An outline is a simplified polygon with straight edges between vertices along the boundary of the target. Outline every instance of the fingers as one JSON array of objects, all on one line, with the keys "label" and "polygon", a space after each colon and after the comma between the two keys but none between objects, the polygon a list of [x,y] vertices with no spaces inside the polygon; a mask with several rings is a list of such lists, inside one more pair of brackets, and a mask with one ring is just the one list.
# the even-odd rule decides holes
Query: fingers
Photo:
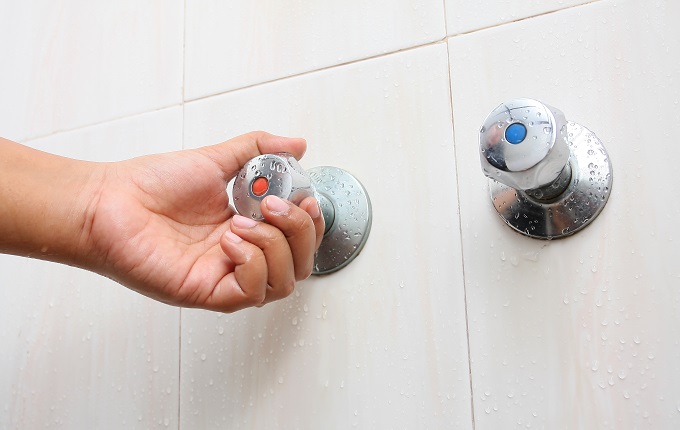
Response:
[{"label": "fingers", "polygon": [[306,150],[306,141],[301,138],[290,138],[273,135],[265,132],[258,131],[243,135],[217,145],[209,146],[198,149],[220,166],[225,175],[225,180],[233,178],[238,172],[243,165],[251,159],[262,154],[268,153],[285,152],[292,154],[296,159],[300,159],[304,154]]},{"label": "fingers", "polygon": [[318,204],[314,198],[310,197],[304,200],[299,207],[287,201],[272,195],[265,198],[261,205],[261,211],[268,224],[277,228],[283,233],[290,248],[293,260],[296,281],[305,279],[311,275],[314,259],[314,254],[323,235],[324,224]]},{"label": "fingers", "polygon": [[221,247],[224,252],[235,265],[234,270],[219,281],[206,301],[203,308],[224,312],[231,312],[262,304],[266,297],[267,281],[267,264],[262,250],[255,245],[247,242],[231,231],[227,231],[220,240]]},{"label": "fingers", "polygon": [[281,231],[270,225],[237,215],[232,218],[230,228],[233,232],[246,241],[258,247],[263,255],[266,262],[267,279],[265,285],[267,285],[265,303],[286,297],[291,294],[294,288],[296,279],[292,253],[284,235]]},{"label": "fingers", "polygon": [[[232,218],[229,227],[229,232],[224,235],[221,241],[222,250],[236,265],[233,276],[229,275],[221,281],[225,288],[237,288],[242,292],[235,297],[242,302],[241,307],[263,304],[286,297],[294,290],[296,280],[306,279],[311,273],[315,251],[323,233],[323,218],[315,198],[309,198],[302,202],[303,209],[275,196],[268,196],[262,203],[262,211],[267,223],[258,222],[238,215]],[[255,270],[259,274],[251,274]]]},{"label": "fingers", "polygon": [[313,197],[308,197],[300,203],[299,207],[309,214],[314,224],[315,234],[315,245],[314,249],[317,250],[321,243],[325,230],[325,224],[319,204],[317,200]]}]

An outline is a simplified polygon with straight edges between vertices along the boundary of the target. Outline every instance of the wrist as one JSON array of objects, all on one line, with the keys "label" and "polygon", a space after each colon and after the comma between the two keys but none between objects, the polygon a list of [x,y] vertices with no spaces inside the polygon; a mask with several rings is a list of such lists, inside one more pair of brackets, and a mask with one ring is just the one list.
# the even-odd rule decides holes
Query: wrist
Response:
[{"label": "wrist", "polygon": [[89,266],[93,257],[88,228],[91,222],[97,196],[103,182],[105,165],[75,160],[46,153],[5,140],[0,139],[0,151],[3,155],[0,166],[0,252],[13,254],[59,262],[82,267]]},{"label": "wrist", "polygon": [[69,204],[71,209],[56,218],[63,217],[65,226],[62,233],[53,239],[55,244],[63,244],[62,249],[54,249],[59,257],[57,261],[94,271],[106,257],[97,247],[92,232],[99,200],[106,181],[109,163],[98,163],[75,160],[68,160],[73,172],[61,184],[67,192],[63,194],[61,200]]}]

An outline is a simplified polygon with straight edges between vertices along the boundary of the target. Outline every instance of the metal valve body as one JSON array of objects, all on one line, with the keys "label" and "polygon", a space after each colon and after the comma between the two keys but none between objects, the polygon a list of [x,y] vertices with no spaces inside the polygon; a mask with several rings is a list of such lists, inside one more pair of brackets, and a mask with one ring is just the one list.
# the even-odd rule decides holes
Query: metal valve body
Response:
[{"label": "metal valve body", "polygon": [[267,195],[274,195],[290,201],[296,205],[309,196],[314,196],[319,202],[326,226],[323,239],[315,257],[313,274],[326,274],[339,270],[351,262],[362,250],[368,238],[372,221],[372,210],[369,197],[364,187],[353,175],[339,168],[324,166],[313,168],[306,172],[292,155],[285,153],[261,155],[250,160],[241,170],[235,179],[232,193],[235,206],[239,214],[258,220],[263,219],[260,207],[261,202]]},{"label": "metal valve body", "polygon": [[489,187],[492,201],[501,218],[516,231],[533,238],[550,239],[569,236],[589,225],[600,213],[608,200],[612,185],[612,169],[610,159],[602,143],[593,132],[578,124],[566,121],[562,112],[536,100],[521,98],[500,105],[490,113],[480,129],[480,158],[483,172],[490,178]]}]

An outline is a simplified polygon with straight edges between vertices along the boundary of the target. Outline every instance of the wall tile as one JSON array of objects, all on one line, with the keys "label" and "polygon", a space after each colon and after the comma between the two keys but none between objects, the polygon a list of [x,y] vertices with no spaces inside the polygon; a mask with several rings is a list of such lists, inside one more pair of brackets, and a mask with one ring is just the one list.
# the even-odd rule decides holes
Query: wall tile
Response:
[{"label": "wall tile", "polygon": [[[680,273],[676,262],[680,238],[671,221],[680,214],[680,203],[671,197],[680,194],[680,186],[674,179],[673,162],[680,157],[680,149],[674,142],[671,124],[679,124],[680,68],[675,17],[680,16],[680,4],[673,2],[606,1],[450,39],[450,50],[457,159],[461,180],[460,195],[476,429],[495,429],[515,425],[528,428],[676,428],[680,423],[680,345]],[[533,97],[562,109],[568,118],[591,128],[607,147],[614,167],[614,185],[608,205],[592,225],[569,239],[548,242],[524,238],[506,227],[493,208],[479,163],[478,130],[487,114],[501,102],[514,97]],[[499,50],[490,48],[499,40],[511,41],[516,50]]]},{"label": "wall tile", "polygon": [[455,161],[453,151],[446,45],[439,44],[188,103],[186,107],[186,144],[191,147],[214,143],[255,128],[285,135],[302,135],[308,139],[308,152],[302,161],[303,166],[334,165],[354,173],[369,191],[373,205],[374,220],[370,238],[361,255],[346,268],[334,274],[300,282],[293,296],[265,307],[227,315],[191,310],[182,312],[181,426],[189,428],[350,428],[419,428],[425,425],[434,428],[471,428],[464,300],[457,209]]},{"label": "wall tile", "polygon": [[[0,303],[0,341],[3,346],[0,363],[0,428],[25,429],[48,428],[146,428],[177,426],[178,409],[179,327],[179,310],[144,297],[98,275],[71,267],[5,255],[0,257],[0,283],[3,299]],[[181,149],[182,140],[182,108],[176,107],[29,142],[31,146],[61,155],[97,161],[110,161],[156,152]]]},{"label": "wall tile", "polygon": [[193,99],[355,60],[386,53],[442,39],[445,34],[442,0],[382,0],[369,2],[354,0],[339,2],[280,2],[243,0],[226,2],[187,0],[186,55],[186,99]]},{"label": "wall tile", "polygon": [[74,2],[30,0],[19,2],[5,2],[0,8],[0,50],[3,54],[3,65],[0,69],[0,136],[20,141],[36,137],[164,107],[182,102],[183,22],[183,2],[179,0],[144,2],[131,0],[112,2]]}]

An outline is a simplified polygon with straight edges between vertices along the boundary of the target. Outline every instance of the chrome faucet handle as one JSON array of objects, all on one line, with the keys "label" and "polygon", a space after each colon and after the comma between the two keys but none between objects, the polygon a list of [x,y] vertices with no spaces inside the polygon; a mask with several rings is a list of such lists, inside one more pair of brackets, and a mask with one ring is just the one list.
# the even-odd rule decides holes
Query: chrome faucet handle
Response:
[{"label": "chrome faucet handle", "polygon": [[585,227],[601,212],[609,196],[612,182],[611,164],[604,146],[590,130],[578,124],[566,120],[564,114],[559,110],[536,100],[525,98],[518,98],[500,105],[489,114],[481,127],[479,140],[482,169],[486,176],[492,179],[489,184],[492,198],[496,209],[509,226],[527,236],[546,239],[568,236]]},{"label": "chrome faucet handle", "polygon": [[240,171],[235,180],[232,194],[237,211],[243,216],[249,217],[255,220],[264,220],[260,207],[260,203],[267,195],[274,195],[298,205],[306,198],[310,196],[315,196],[315,190],[312,184],[311,179],[292,155],[287,153],[279,153],[275,154],[264,154],[250,160]]},{"label": "chrome faucet handle", "polygon": [[516,189],[525,190],[535,189],[551,184],[560,174],[568,162],[570,153],[567,138],[567,124],[564,114],[556,109],[532,99],[520,98],[500,105],[488,115],[480,132],[480,155],[484,172],[487,176]]},{"label": "chrome faucet handle", "polygon": [[372,221],[372,210],[370,200],[364,187],[354,176],[341,169],[328,166],[318,167],[305,171],[291,154],[285,153],[259,155],[247,162],[235,178],[232,193],[235,207],[239,214],[257,220],[263,220],[260,205],[262,200],[269,195],[275,195],[297,205],[310,196],[314,196],[319,203],[325,222],[325,230],[322,242],[315,256],[313,271],[315,275],[331,273],[344,267],[352,261],[362,250],[368,238]]}]

